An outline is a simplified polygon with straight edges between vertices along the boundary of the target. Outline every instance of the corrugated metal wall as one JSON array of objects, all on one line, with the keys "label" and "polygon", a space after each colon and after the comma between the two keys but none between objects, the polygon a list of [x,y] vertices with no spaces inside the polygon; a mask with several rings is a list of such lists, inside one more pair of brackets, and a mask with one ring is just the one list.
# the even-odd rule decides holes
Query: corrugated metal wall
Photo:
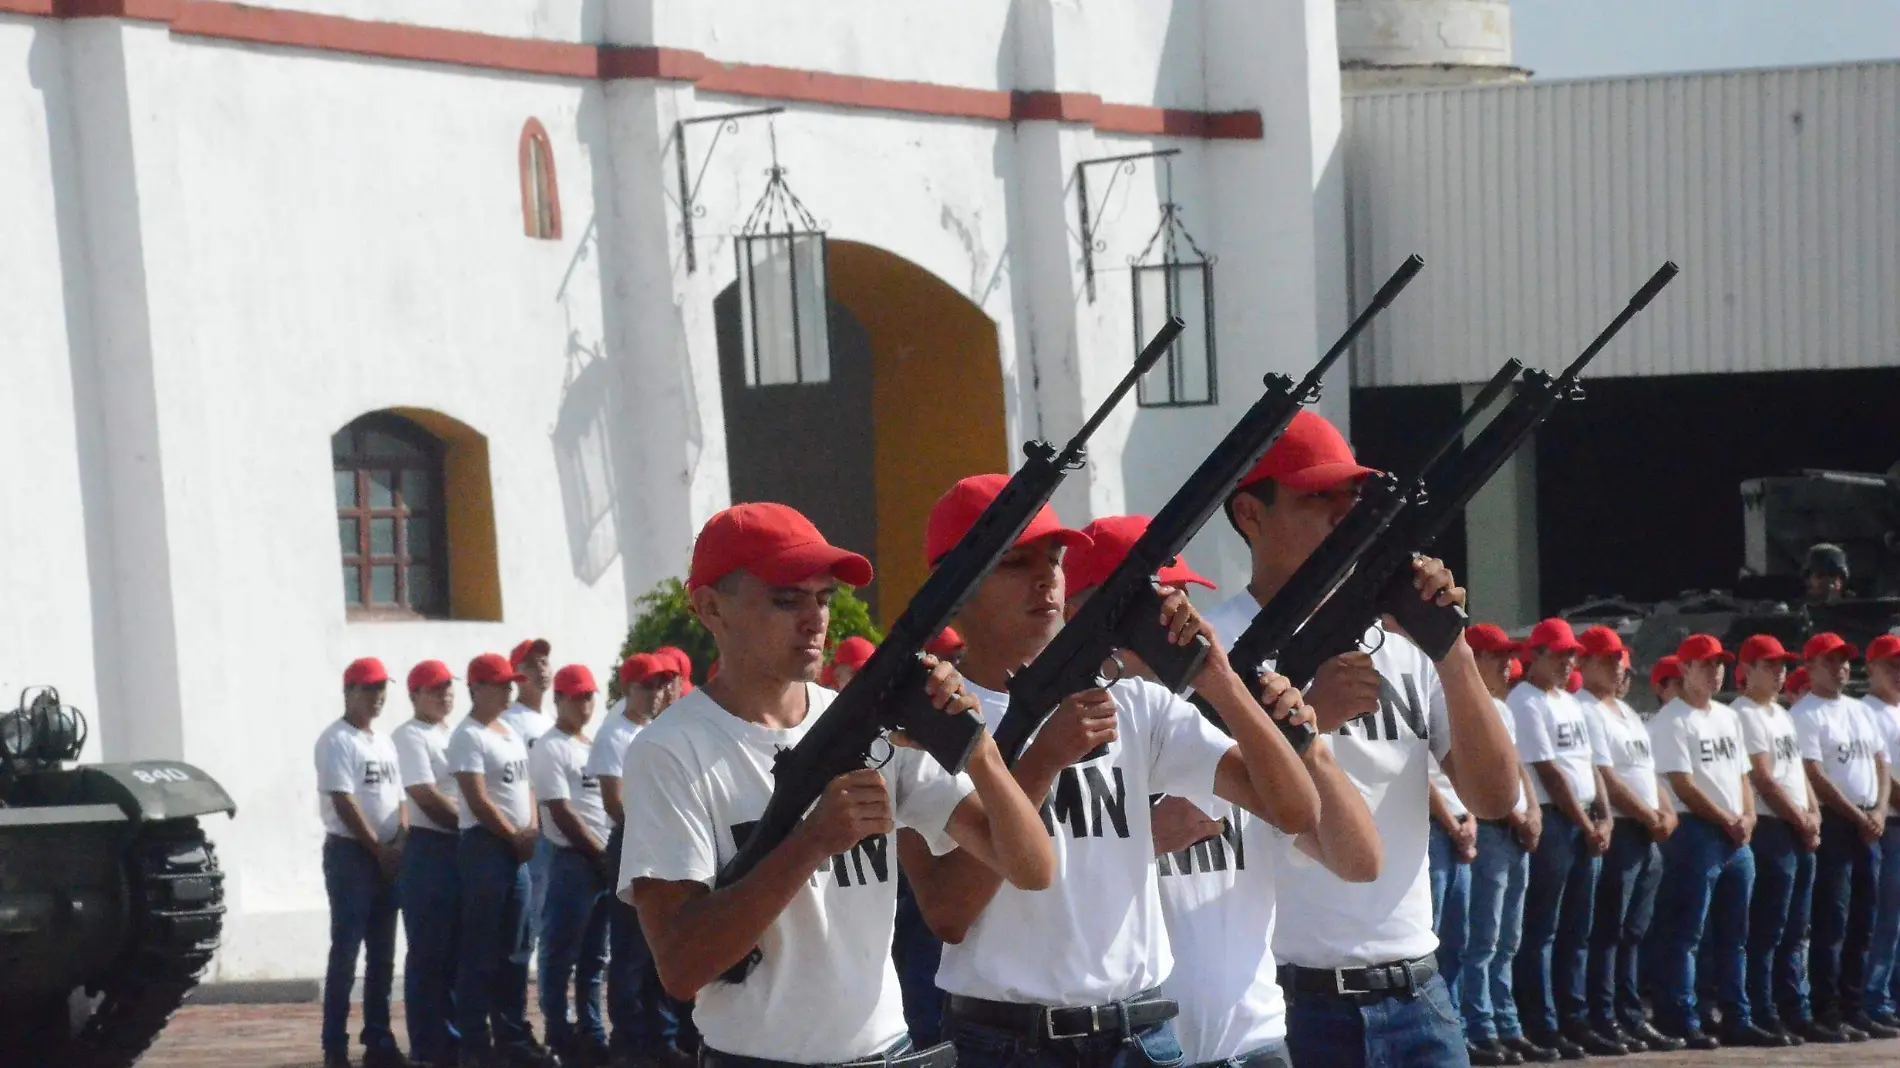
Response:
[{"label": "corrugated metal wall", "polygon": [[1421,252],[1429,266],[1355,353],[1355,386],[1483,381],[1508,356],[1553,370],[1568,362],[1665,258],[1677,261],[1683,274],[1593,365],[1593,375],[1650,375],[1900,365],[1900,62],[1813,68],[1373,94],[1351,97],[1346,105],[1349,259],[1353,295],[1363,301],[1407,253]]}]

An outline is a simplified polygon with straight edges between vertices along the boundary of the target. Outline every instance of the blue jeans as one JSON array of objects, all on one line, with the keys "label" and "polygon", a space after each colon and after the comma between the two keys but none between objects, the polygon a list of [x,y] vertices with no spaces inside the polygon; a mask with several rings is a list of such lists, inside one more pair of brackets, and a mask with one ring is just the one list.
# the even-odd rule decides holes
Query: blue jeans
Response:
[{"label": "blue jeans", "polygon": [[455,982],[460,903],[456,855],[458,835],[415,828],[408,837],[398,887],[407,946],[404,969],[405,1016],[412,1057],[432,1062],[453,1061],[460,1036],[454,1026],[453,986]]},{"label": "blue jeans", "polygon": [[1830,1023],[1860,1013],[1866,988],[1868,953],[1879,891],[1879,874],[1882,863],[1881,845],[1862,843],[1856,826],[1830,809],[1823,813],[1821,844],[1817,855],[1813,890],[1810,965],[1814,1016]]},{"label": "blue jeans", "polygon": [[945,1015],[946,1038],[955,1044],[958,1068],[1182,1068],[1187,1060],[1170,1022],[1158,1024],[1135,1034],[1106,1033],[1083,1039],[1040,1042],[1010,1032],[979,1026]]},{"label": "blue jeans", "polygon": [[1735,844],[1721,827],[1686,812],[1664,847],[1665,870],[1658,910],[1660,926],[1657,973],[1661,996],[1656,1007],[1659,1022],[1676,1031],[1700,1028],[1696,991],[1696,964],[1706,925],[1715,975],[1714,990],[1724,1013],[1724,1026],[1736,1026],[1751,1021],[1751,1004],[1745,987],[1747,916],[1754,877],[1753,850]]},{"label": "blue jeans", "polygon": [[1454,1068],[1468,1068],[1469,1063],[1461,1019],[1442,977],[1434,976],[1410,996],[1356,999],[1332,996],[1288,993],[1288,1047],[1295,1064],[1336,1068]]},{"label": "blue jeans", "polygon": [[[612,1027],[611,1045],[616,1053],[645,1053],[677,1041],[681,1027],[674,1003],[662,989],[655,964],[641,928],[636,910],[615,895],[617,887],[609,889],[609,956],[607,972],[607,1014]],[[622,831],[617,826],[610,836],[608,850],[617,867],[622,850]]]},{"label": "blue jeans", "polygon": [[1646,829],[1634,819],[1618,818],[1614,822],[1611,844],[1602,861],[1590,942],[1588,979],[1591,1026],[1606,1033],[1618,1028],[1633,1028],[1645,1020],[1638,983],[1639,948],[1650,926],[1663,867],[1661,851]]},{"label": "blue jeans", "polygon": [[1445,977],[1453,1003],[1458,1005],[1460,998],[1461,957],[1466,940],[1472,873],[1469,865],[1458,860],[1452,839],[1434,819],[1429,826],[1428,853],[1432,893],[1434,926],[1439,939],[1437,958],[1440,974]]},{"label": "blue jeans", "polygon": [[[1879,879],[1878,906],[1871,937],[1865,1005],[1868,1012],[1890,1014],[1900,1007],[1900,820],[1890,816],[1882,842],[1882,861]],[[1900,754],[1895,754],[1896,762],[1900,762]]]},{"label": "blue jeans", "polygon": [[1811,1017],[1800,950],[1807,931],[1815,856],[1805,850],[1793,826],[1778,818],[1765,816],[1759,819],[1751,843],[1755,864],[1755,882],[1750,909],[1747,957],[1747,990],[1755,1021],[1765,1026],[1798,1026],[1809,1022]]},{"label": "blue jeans", "polygon": [[461,932],[456,986],[457,1020],[464,1051],[485,1051],[490,1047],[491,1023],[493,1043],[500,1046],[518,1045],[532,1038],[526,1015],[527,964],[533,948],[528,911],[532,887],[527,864],[516,858],[512,845],[479,826],[462,832],[457,856],[462,895]]},{"label": "blue jeans", "polygon": [[395,1042],[389,1023],[398,907],[396,887],[383,877],[378,860],[356,840],[327,834],[321,858],[330,912],[331,942],[324,985],[321,1042],[325,1054],[347,1053],[350,1004],[359,950],[365,958],[362,1042],[367,1049],[395,1049]]},{"label": "blue jeans", "polygon": [[[576,850],[556,847],[550,866],[548,888],[543,907],[541,949],[543,964],[538,974],[540,1004],[550,1047],[570,1048],[578,1038],[604,1047],[607,1037],[600,1004],[607,961],[609,913],[605,882],[590,861]],[[568,982],[574,983],[576,1021],[568,1018]]]},{"label": "blue jeans", "polygon": [[1537,851],[1531,857],[1524,907],[1523,944],[1515,964],[1515,984],[1519,995],[1517,1005],[1527,1031],[1541,1038],[1568,1026],[1588,1023],[1586,988],[1588,952],[1599,858],[1589,856],[1581,829],[1549,804],[1543,808],[1543,830]]},{"label": "blue jeans", "polygon": [[907,879],[900,870],[899,877],[893,944],[893,959],[901,989],[907,1028],[914,1042],[925,1049],[941,1041],[943,994],[936,985],[935,978],[941,959],[942,943],[932,934],[923,918]]},{"label": "blue jeans", "polygon": [[1530,858],[1509,826],[1480,822],[1477,857],[1470,867],[1470,897],[1465,944],[1461,956],[1460,992],[1467,1034],[1473,1043],[1522,1036],[1511,979],[1522,933],[1524,899]]},{"label": "blue jeans", "polygon": [[1288,1047],[1284,1041],[1277,1041],[1222,1061],[1205,1062],[1195,1068],[1293,1068]]}]

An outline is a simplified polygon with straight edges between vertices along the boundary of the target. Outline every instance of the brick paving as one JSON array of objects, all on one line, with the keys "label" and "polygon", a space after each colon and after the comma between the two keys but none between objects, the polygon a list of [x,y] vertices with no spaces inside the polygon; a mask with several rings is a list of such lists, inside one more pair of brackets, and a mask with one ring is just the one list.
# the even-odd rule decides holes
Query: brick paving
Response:
[{"label": "brick paving", "polygon": [[[320,1011],[317,1005],[209,1005],[184,1009],[141,1064],[141,1068],[318,1068],[320,1061],[318,1046]],[[1852,1068],[1893,1068],[1900,1063],[1900,1040],[1841,1046],[1809,1046],[1794,1050],[1726,1050],[1711,1054],[1645,1055],[1608,1062],[1643,1068]],[[397,1030],[401,1031],[400,1004],[396,1008]]]}]

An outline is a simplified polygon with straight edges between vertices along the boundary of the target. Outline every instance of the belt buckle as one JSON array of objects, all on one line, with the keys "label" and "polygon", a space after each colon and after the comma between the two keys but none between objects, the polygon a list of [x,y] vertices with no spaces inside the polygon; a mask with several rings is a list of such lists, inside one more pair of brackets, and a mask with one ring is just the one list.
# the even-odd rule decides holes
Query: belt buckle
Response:
[{"label": "belt buckle", "polygon": [[1071,1033],[1057,1033],[1054,1021],[1054,1015],[1057,1009],[1045,1010],[1045,1033],[1048,1040],[1071,1040],[1087,1037],[1101,1031],[1099,1006],[1090,1005],[1087,1009],[1089,1024],[1088,1029]]},{"label": "belt buckle", "polygon": [[[1346,997],[1364,995],[1374,993],[1369,987],[1356,989],[1349,986],[1346,977],[1347,972],[1354,969],[1334,969],[1335,991],[1339,996]],[[1355,969],[1364,973],[1371,969]]]}]

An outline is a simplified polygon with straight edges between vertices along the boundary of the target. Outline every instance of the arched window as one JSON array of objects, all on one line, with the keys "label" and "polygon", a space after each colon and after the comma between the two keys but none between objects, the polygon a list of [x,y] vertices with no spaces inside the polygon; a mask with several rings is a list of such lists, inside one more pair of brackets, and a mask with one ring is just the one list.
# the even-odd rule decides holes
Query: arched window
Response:
[{"label": "arched window", "polygon": [[333,459],[344,598],[351,617],[448,618],[449,612],[448,540],[445,519],[443,443],[410,419],[388,413],[374,413],[358,418],[333,436]]},{"label": "arched window", "polygon": [[525,234],[532,238],[553,240],[561,237],[561,216],[555,166],[551,144],[547,132],[537,119],[530,118],[523,127],[519,147],[519,162]]}]

